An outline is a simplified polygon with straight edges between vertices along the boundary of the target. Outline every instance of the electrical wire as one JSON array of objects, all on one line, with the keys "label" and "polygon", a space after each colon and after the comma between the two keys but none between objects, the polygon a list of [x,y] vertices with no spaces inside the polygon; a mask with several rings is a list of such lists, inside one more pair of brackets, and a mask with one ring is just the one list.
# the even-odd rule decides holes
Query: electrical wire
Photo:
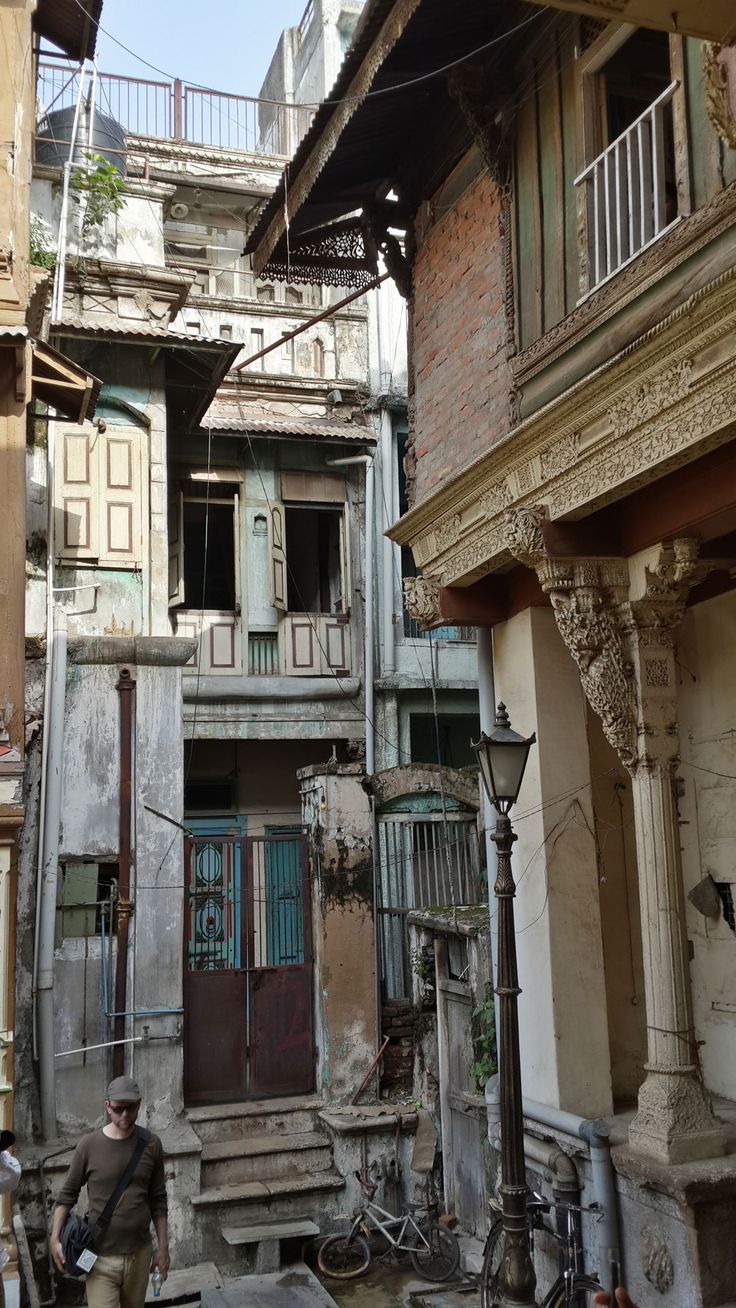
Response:
[{"label": "electrical wire", "polygon": [[[318,103],[301,102],[294,107],[316,110],[322,105],[336,106],[345,103],[361,103],[365,100],[402,90],[425,82],[441,75],[498,45],[536,21],[547,11],[548,6],[540,7],[536,11],[517,25],[464,55],[429,72],[397,83],[393,86],[370,91],[360,96],[347,96],[334,99],[328,98]],[[146,59],[117,38],[97,20],[91,17],[85,5],[79,0],[75,0],[76,5],[84,14],[88,21],[123,50],[140,63],[171,81],[179,80],[176,75],[163,69]],[[186,82],[189,87],[210,94],[214,89],[195,82]]]}]

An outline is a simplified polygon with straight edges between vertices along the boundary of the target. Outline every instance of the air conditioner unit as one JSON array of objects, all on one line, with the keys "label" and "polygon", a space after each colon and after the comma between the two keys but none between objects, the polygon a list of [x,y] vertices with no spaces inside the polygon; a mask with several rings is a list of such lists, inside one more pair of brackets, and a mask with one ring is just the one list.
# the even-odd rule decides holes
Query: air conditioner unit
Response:
[{"label": "air conditioner unit", "polygon": [[174,220],[183,220],[189,215],[189,206],[182,202],[176,202],[171,205],[170,214]]}]

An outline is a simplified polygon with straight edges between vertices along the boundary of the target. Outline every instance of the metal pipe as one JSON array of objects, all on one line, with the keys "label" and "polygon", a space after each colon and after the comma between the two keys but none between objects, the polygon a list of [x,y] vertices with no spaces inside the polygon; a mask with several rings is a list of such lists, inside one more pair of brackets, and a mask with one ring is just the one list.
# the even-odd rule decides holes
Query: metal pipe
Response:
[{"label": "metal pipe", "polygon": [[364,287],[360,288],[316,315],[312,316],[298,327],[290,332],[283,334],[278,340],[267,346],[235,366],[234,371],[239,371],[243,369],[294,338],[316,324],[324,320],[376,287],[391,275],[387,272],[380,275]]},{"label": "metal pipe", "polygon": [[524,1098],[523,1109],[525,1117],[547,1127],[584,1140],[589,1145],[594,1195],[602,1213],[598,1226],[598,1243],[601,1254],[601,1277],[605,1278],[604,1263],[610,1285],[603,1287],[611,1290],[622,1281],[623,1267],[617,1197],[613,1167],[610,1154],[609,1127],[603,1119],[591,1120]]},{"label": "metal pipe", "polygon": [[70,178],[73,157],[76,144],[83,93],[85,73],[84,64],[80,64],[79,85],[72,128],[69,156],[64,166],[63,176],[62,199],[57,247],[57,259],[52,299],[51,320],[56,321],[61,317],[64,291]]},{"label": "metal pipe", "polygon": [[140,1009],[128,1010],[122,1013],[114,1012],[105,1014],[108,1018],[128,1017],[136,1017],[166,1015],[174,1015],[183,1014],[184,1008],[161,1008],[159,1009]]},{"label": "metal pipe", "polygon": [[[130,897],[131,847],[133,698],[136,683],[132,680],[129,669],[123,668],[116,686],[119,695],[120,725],[119,829],[117,924],[117,949],[115,983],[115,1011],[122,1015],[126,1007],[129,925],[132,908]],[[113,1078],[122,1075],[124,1068],[124,1053],[125,1017],[119,1016],[114,1019],[113,1033],[115,1049],[113,1057]]]},{"label": "metal pipe", "polygon": [[44,674],[44,690],[42,744],[38,830],[35,932],[32,983],[32,1047],[34,1059],[38,1057],[38,1024],[37,1001],[39,944],[39,926],[41,918],[41,896],[43,881],[43,845],[45,822],[49,729],[51,705],[51,673],[54,645],[54,557],[55,547],[54,470],[56,423],[53,417],[48,424],[46,462],[47,524],[46,557],[46,660]]},{"label": "metal pipe", "polygon": [[385,534],[392,524],[394,479],[393,475],[394,445],[390,411],[384,409],[381,414],[381,464],[383,507],[382,520],[384,524],[383,547],[383,586],[382,607],[383,663],[382,672],[384,676],[391,676],[395,670],[395,603],[394,580],[394,542]]},{"label": "metal pipe", "polygon": [[38,930],[37,1008],[38,1014],[39,1071],[42,1131],[47,1139],[56,1137],[56,1095],[54,1061],[54,948],[57,894],[59,843],[62,793],[67,640],[66,617],[58,608],[54,614],[53,656],[49,700],[49,717],[44,723],[44,731],[49,733],[47,761],[44,824],[41,836],[43,844]]},{"label": "metal pipe", "polygon": [[56,1059],[77,1054],[85,1054],[91,1051],[115,1046],[119,1046],[144,1042],[147,1044],[149,1037],[142,1035],[133,1037],[126,1037],[121,1040],[112,1040],[84,1046],[61,1052],[55,1054]]},{"label": "metal pipe", "polygon": [[351,1106],[356,1106],[361,1095],[378,1064],[391,1038],[386,1036],[377,1054],[374,1058],[363,1079],[351,1098],[350,1101]]},{"label": "metal pipe", "polygon": [[[488,735],[493,732],[495,723],[495,682],[492,628],[479,626],[476,630],[476,647],[480,730]],[[497,868],[496,847],[492,838],[492,830],[495,823],[494,809],[479,777],[482,807],[481,808],[486,857],[488,908],[491,945],[491,974],[496,951],[496,919],[494,911],[495,902],[493,892]],[[496,1031],[499,1027],[498,998],[493,988]]]}]

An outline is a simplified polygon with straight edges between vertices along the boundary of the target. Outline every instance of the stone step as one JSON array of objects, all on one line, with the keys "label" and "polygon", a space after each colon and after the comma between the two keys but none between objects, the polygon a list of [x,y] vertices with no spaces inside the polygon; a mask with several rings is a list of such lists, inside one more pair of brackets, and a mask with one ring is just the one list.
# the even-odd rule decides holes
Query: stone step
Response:
[{"label": "stone step", "polygon": [[257,1100],[226,1104],[191,1107],[186,1111],[190,1123],[204,1144],[242,1138],[250,1135],[303,1133],[314,1130],[317,1112],[323,1106],[317,1096],[294,1096],[288,1098]]},{"label": "stone step", "polygon": [[296,1173],[319,1173],[329,1169],[332,1162],[332,1146],[328,1138],[316,1132],[248,1135],[238,1139],[205,1143],[202,1150],[202,1187],[206,1189],[265,1178],[277,1178]]},{"label": "stone step", "polygon": [[[191,1196],[190,1201],[194,1209],[210,1209],[217,1206],[263,1206],[267,1211],[275,1202],[315,1193],[327,1193],[342,1190],[345,1184],[344,1180],[334,1168],[314,1174],[293,1174],[286,1176],[211,1187]],[[279,1212],[273,1216],[286,1215]]]},{"label": "stone step", "polygon": [[256,1245],[254,1268],[255,1274],[279,1271],[282,1265],[282,1241],[295,1240],[305,1241],[319,1235],[320,1229],[317,1223],[307,1218],[266,1222],[241,1227],[227,1227],[222,1229],[221,1235],[230,1246]]},{"label": "stone step", "polygon": [[249,1244],[269,1239],[311,1238],[320,1235],[320,1226],[309,1218],[296,1218],[292,1220],[283,1220],[274,1222],[256,1223],[247,1226],[222,1228],[222,1237],[231,1245]]},{"label": "stone step", "polygon": [[167,1303],[179,1303],[196,1301],[204,1291],[211,1289],[222,1289],[223,1280],[215,1264],[210,1261],[186,1268],[172,1270],[161,1286],[160,1296],[154,1296],[150,1281],[150,1278],[145,1303],[163,1305]]}]

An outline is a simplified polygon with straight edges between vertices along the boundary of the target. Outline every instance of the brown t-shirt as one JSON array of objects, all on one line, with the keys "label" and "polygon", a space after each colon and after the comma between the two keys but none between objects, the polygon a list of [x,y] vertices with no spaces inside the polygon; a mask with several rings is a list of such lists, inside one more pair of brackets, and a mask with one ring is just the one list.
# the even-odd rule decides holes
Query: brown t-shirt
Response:
[{"label": "brown t-shirt", "polygon": [[[139,1160],[133,1175],[114,1212],[106,1229],[95,1244],[95,1252],[103,1254],[119,1254],[135,1252],[150,1241],[150,1226],[152,1217],[167,1216],[167,1200],[164,1176],[162,1144],[158,1137],[152,1135]],[[113,1139],[105,1135],[101,1128],[82,1137],[77,1146],[66,1177],[57,1197],[57,1204],[73,1209],[83,1185],[87,1186],[89,1219],[92,1224],[100,1214],[122,1176],[136,1145],[136,1132],[126,1139]]]}]

